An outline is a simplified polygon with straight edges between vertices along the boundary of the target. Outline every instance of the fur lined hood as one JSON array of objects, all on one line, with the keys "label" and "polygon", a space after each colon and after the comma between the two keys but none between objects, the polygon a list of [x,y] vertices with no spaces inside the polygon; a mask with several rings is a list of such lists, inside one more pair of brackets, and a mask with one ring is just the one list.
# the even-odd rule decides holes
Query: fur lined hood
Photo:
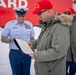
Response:
[{"label": "fur lined hood", "polygon": [[59,21],[62,25],[64,25],[68,26],[72,25],[72,24],[74,17],[73,15],[61,14],[62,15],[57,15],[53,17],[53,22]]},{"label": "fur lined hood", "polygon": [[42,26],[44,24],[49,24],[50,22],[54,23],[59,22],[63,25],[68,26],[72,25],[73,19],[74,21],[74,16],[73,15],[61,14],[57,15],[59,14],[54,14],[50,19],[48,22],[42,22],[42,20],[39,20],[40,25]]}]

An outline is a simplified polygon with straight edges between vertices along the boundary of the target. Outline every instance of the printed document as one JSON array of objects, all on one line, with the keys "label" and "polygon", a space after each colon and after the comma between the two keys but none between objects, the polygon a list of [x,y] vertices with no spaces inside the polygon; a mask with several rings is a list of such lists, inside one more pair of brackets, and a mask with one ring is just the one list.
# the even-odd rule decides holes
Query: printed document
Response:
[{"label": "printed document", "polygon": [[30,47],[27,42],[24,41],[20,39],[15,39],[16,42],[20,48],[25,54],[29,54],[33,53],[32,49]]}]

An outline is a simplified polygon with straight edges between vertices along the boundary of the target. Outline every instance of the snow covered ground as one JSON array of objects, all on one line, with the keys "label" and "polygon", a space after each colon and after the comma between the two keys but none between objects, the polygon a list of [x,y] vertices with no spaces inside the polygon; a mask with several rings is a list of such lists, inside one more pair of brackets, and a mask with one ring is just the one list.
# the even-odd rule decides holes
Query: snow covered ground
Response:
[{"label": "snow covered ground", "polygon": [[[10,65],[8,56],[9,52],[8,44],[3,43],[0,41],[0,75],[12,75],[12,73]],[[32,59],[30,71],[31,75],[35,75],[34,66],[34,59]],[[37,38],[41,30],[39,27],[34,27],[35,33],[35,38]],[[0,39],[1,41],[1,34],[3,29],[0,27]]]}]

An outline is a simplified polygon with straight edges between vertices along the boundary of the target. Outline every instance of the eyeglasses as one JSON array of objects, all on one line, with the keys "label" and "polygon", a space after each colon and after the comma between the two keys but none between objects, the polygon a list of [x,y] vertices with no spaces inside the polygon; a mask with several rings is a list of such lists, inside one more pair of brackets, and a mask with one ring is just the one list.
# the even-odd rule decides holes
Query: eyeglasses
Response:
[{"label": "eyeglasses", "polygon": [[44,12],[48,10],[44,10],[40,12],[39,11],[38,16],[39,16]]}]

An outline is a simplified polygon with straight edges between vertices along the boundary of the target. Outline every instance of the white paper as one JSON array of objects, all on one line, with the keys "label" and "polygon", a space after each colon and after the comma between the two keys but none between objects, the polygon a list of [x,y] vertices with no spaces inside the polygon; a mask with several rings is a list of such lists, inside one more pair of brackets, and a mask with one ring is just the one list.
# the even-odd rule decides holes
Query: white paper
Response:
[{"label": "white paper", "polygon": [[27,43],[27,42],[24,41],[20,39],[15,39],[23,52],[26,54],[30,54],[33,53],[32,49],[30,47]]}]

